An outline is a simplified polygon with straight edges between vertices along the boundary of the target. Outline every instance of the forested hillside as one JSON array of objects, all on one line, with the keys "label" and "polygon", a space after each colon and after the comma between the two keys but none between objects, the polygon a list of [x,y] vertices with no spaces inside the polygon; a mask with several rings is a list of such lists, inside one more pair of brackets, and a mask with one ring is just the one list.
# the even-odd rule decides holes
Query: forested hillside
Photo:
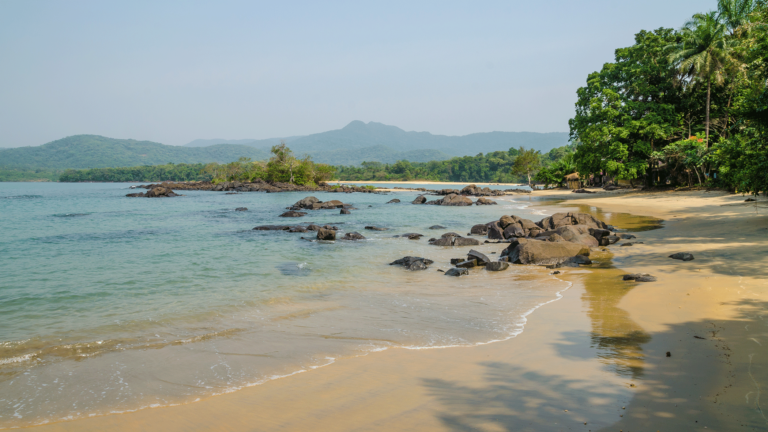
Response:
[{"label": "forested hillside", "polygon": [[128,167],[146,165],[155,165],[171,163],[198,163],[217,162],[224,163],[234,161],[242,157],[248,157],[257,160],[268,158],[268,151],[247,146],[224,144],[200,148],[193,148],[165,145],[152,142],[109,138],[93,135],[76,135],[35,147],[25,147],[0,150],[0,168],[35,170],[41,169],[52,170],[115,167]]}]

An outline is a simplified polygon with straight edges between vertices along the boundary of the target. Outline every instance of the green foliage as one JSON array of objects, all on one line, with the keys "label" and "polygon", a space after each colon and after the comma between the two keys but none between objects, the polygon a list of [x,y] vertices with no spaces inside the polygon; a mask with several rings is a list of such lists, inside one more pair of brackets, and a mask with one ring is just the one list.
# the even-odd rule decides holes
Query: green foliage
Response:
[{"label": "green foliage", "polygon": [[57,181],[61,174],[61,170],[48,170],[38,169],[34,170],[14,169],[4,169],[0,168],[0,182],[34,182]]},{"label": "green foliage", "polygon": [[[695,15],[680,31],[661,29],[652,32],[642,31],[636,35],[634,46],[616,50],[615,62],[604,65],[601,71],[589,75],[586,87],[579,88],[575,117],[570,120],[571,138],[576,145],[574,162],[581,176],[606,175],[610,178],[631,180],[644,177],[647,184],[666,180],[673,184],[687,176],[690,183],[710,184],[749,193],[768,192],[768,48],[768,8],[765,0],[718,0],[718,11]],[[539,181],[557,182],[563,173],[548,165],[538,176]]]},{"label": "green foliage", "polygon": [[528,180],[528,184],[531,185],[531,178],[533,173],[538,170],[541,165],[541,156],[540,151],[532,149],[527,150],[522,147],[519,148],[518,154],[511,169],[512,173],[520,175],[525,174]]},{"label": "green foliage", "polygon": [[576,172],[576,166],[574,160],[574,156],[572,152],[567,152],[558,159],[539,170],[534,178],[540,183],[544,183],[545,187],[549,187],[551,185],[561,185],[565,180],[565,176]]},{"label": "green foliage", "polygon": [[[363,162],[360,167],[352,166],[337,167],[337,179],[348,181],[397,181],[416,180],[466,182],[486,182],[509,183],[520,181],[519,177],[511,173],[514,162],[521,150],[511,148],[507,151],[498,151],[474,156],[456,157],[445,161],[415,162],[404,160],[391,164],[386,164],[378,162]],[[558,160],[570,151],[565,147],[552,150],[545,155],[541,155],[541,159],[550,162]]]},{"label": "green foliage", "polygon": [[214,183],[226,181],[251,181],[261,180],[269,182],[278,182],[291,183],[299,185],[313,186],[331,179],[335,171],[334,167],[322,164],[316,164],[308,156],[302,159],[297,159],[283,141],[281,144],[272,147],[271,152],[273,156],[266,162],[253,162],[248,158],[242,157],[236,161],[226,164],[211,163],[206,165],[202,171],[210,175]]},{"label": "green foliage", "polygon": [[149,182],[172,181],[207,181],[211,179],[210,175],[203,172],[205,166],[201,164],[164,164],[166,165],[144,166],[121,168],[98,168],[82,170],[65,170],[58,179],[61,182]]}]

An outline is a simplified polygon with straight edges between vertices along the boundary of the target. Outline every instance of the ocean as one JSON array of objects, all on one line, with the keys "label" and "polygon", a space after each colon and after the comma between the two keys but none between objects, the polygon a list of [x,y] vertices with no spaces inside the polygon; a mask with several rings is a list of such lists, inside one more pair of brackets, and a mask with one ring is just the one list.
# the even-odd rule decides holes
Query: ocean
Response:
[{"label": "ocean", "polygon": [[[451,268],[450,258],[464,257],[471,247],[435,247],[426,241],[445,232],[468,233],[471,226],[512,214],[537,221],[547,214],[530,206],[530,198],[523,194],[492,198],[498,206],[446,207],[409,204],[420,193],[412,191],[376,194],[312,193],[240,193],[182,191],[183,197],[155,199],[126,198],[130,184],[0,183],[0,429],[186,403],[322,367],[353,356],[370,355],[385,349],[437,349],[450,346],[471,346],[509,339],[523,331],[526,315],[557,298],[569,285],[539,267],[518,266],[496,273],[473,268],[468,276],[453,279],[436,270]],[[360,241],[313,242],[314,232],[252,231],[256,225],[307,223],[337,225],[341,233],[357,231],[367,238]],[[310,194],[324,201],[337,199],[355,206],[350,215],[341,215],[338,210],[318,210],[300,218],[278,218],[285,208]],[[427,271],[411,272],[388,263],[408,255],[425,257],[436,261]],[[504,248],[503,243],[473,247],[494,259]],[[425,234],[419,241],[392,237],[410,231]],[[369,231],[367,225],[386,227],[388,231]],[[394,197],[402,203],[385,204]]]}]

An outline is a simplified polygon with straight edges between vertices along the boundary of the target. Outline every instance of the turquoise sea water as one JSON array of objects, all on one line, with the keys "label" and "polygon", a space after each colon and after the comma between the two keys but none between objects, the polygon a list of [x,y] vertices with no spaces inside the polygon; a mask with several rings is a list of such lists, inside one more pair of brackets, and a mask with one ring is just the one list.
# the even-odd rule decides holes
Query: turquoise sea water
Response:
[{"label": "turquoise sea water", "polygon": [[[362,194],[312,193],[320,200],[338,199],[355,207],[351,215],[340,215],[337,210],[315,211],[302,218],[278,218],[283,210],[309,193],[227,195],[222,192],[187,191],[183,197],[164,199],[125,198],[129,184],[0,183],[0,427],[10,427],[188,402],[322,366],[344,358],[391,348],[419,349],[484,343],[510,338],[521,331],[526,313],[555,298],[567,285],[538,268],[514,267],[501,274],[475,270],[467,277],[449,279],[435,269],[450,269],[449,258],[464,256],[470,248],[444,248],[427,245],[427,239],[449,231],[468,233],[470,226],[513,214],[539,221],[544,215],[530,210],[527,196],[516,195],[498,199],[498,206],[447,207],[410,205],[417,193]],[[356,230],[368,239],[356,242],[312,242],[300,239],[314,234],[251,230],[262,224],[305,224],[311,222],[339,226],[341,234]],[[436,262],[427,272],[409,272],[387,263],[407,255],[427,256]],[[415,231],[426,236],[417,242],[392,236]],[[504,245],[485,245],[475,248],[489,254],[502,251]],[[365,231],[366,224],[387,227],[388,231]],[[384,204],[395,197],[401,204]],[[447,228],[430,230],[435,223]]]}]

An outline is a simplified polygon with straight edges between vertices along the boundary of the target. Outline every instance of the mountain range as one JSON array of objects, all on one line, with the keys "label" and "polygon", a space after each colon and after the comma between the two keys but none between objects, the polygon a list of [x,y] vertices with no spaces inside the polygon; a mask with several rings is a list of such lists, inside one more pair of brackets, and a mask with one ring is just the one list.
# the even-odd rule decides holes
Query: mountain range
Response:
[{"label": "mountain range", "polygon": [[479,133],[462,136],[433,135],[427,132],[408,132],[396,127],[373,122],[353,121],[344,128],[305,136],[256,140],[195,140],[184,146],[172,146],[153,142],[110,138],[94,135],[76,135],[34,147],[23,147],[0,150],[0,167],[18,169],[75,169],[153,165],[169,163],[202,163],[213,162],[226,163],[246,156],[254,160],[264,160],[270,156],[269,149],[284,140],[297,156],[309,155],[316,162],[338,165],[358,165],[364,161],[391,163],[401,160],[420,162],[448,159],[455,156],[468,156],[495,151],[505,151],[512,147],[533,148],[545,152],[568,143],[568,133],[499,132]]}]

